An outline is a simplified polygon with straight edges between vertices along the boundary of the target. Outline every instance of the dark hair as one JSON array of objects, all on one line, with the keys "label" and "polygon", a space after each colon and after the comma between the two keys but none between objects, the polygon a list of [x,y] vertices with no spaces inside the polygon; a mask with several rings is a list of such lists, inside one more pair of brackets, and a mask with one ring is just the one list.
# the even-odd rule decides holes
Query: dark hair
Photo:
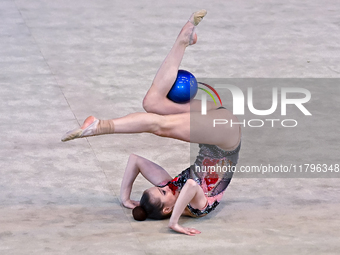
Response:
[{"label": "dark hair", "polygon": [[171,213],[167,214],[163,214],[163,207],[164,207],[163,203],[161,203],[160,199],[158,199],[154,201],[150,202],[151,198],[150,195],[147,190],[145,191],[144,191],[140,201],[140,206],[135,207],[132,211],[133,216],[135,220],[142,221],[143,221],[147,218],[149,218],[157,220],[165,219],[170,217]]}]

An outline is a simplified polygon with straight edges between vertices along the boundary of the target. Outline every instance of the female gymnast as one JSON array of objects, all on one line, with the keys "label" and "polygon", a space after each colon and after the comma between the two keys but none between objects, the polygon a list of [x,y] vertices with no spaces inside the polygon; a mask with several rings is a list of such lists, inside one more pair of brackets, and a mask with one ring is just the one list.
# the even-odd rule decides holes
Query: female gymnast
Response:
[{"label": "female gymnast", "polygon": [[[175,81],[180,64],[187,46],[195,44],[197,40],[195,28],[206,14],[205,9],[192,14],[189,20],[181,30],[172,48],[162,64],[155,77],[152,84],[143,101],[143,106],[146,112],[130,114],[120,118],[109,120],[99,120],[92,116],[88,117],[80,128],[68,132],[62,137],[62,141],[67,141],[72,139],[105,134],[120,133],[138,133],[147,132],[159,136],[172,138],[193,143],[198,143],[200,148],[199,153],[193,165],[180,173],[177,177],[173,178],[160,166],[142,157],[132,154],[129,158],[121,185],[120,196],[122,203],[125,207],[133,209],[133,215],[136,220],[145,220],[145,218],[159,219],[170,218],[168,226],[175,231],[189,235],[200,234],[198,230],[178,225],[178,221],[181,215],[196,217],[202,217],[214,210],[219,203],[225,190],[231,181],[233,171],[224,171],[236,165],[240,148],[241,133],[239,126],[219,125],[213,126],[213,119],[227,119],[237,123],[237,118],[229,111],[222,106],[218,107],[212,102],[207,101],[207,115],[201,115],[201,100],[192,99],[189,103],[179,104],[173,102],[166,97]],[[130,195],[134,181],[140,172],[154,186],[144,191],[140,202],[131,200]]]}]

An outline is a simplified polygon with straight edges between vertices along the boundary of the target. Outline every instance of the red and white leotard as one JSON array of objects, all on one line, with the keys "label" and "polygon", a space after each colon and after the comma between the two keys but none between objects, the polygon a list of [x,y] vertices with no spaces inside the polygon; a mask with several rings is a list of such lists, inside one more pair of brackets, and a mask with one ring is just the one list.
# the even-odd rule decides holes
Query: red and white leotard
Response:
[{"label": "red and white leotard", "polygon": [[190,214],[195,217],[203,216],[214,210],[220,202],[224,193],[230,182],[233,175],[234,169],[237,163],[241,144],[241,142],[237,148],[232,151],[226,151],[214,145],[199,144],[200,149],[194,164],[182,172],[171,181],[159,187],[163,187],[167,185],[174,193],[176,190],[180,191],[188,179],[194,179],[200,186],[202,188],[207,199],[207,204],[205,208],[197,209],[188,204],[187,208]]}]

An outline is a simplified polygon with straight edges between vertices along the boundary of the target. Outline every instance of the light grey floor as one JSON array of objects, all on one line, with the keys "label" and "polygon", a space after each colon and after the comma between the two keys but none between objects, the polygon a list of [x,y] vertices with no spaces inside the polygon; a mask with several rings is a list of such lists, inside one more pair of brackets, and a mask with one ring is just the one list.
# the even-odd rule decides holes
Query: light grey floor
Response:
[{"label": "light grey floor", "polygon": [[[220,206],[215,212],[203,219],[182,219],[182,224],[200,229],[202,234],[192,237],[176,234],[167,229],[167,221],[134,222],[130,210],[122,208],[119,202],[119,186],[129,154],[134,153],[144,156],[158,163],[175,175],[190,164],[189,145],[175,140],[160,138],[148,134],[104,136],[61,143],[60,138],[65,131],[75,127],[91,114],[99,118],[112,118],[142,110],[142,99],[158,68],[171,46],[181,27],[194,10],[205,8],[209,13],[198,29],[199,42],[188,50],[182,66],[200,77],[207,78],[340,78],[339,56],[340,44],[340,1],[272,1],[268,0],[244,1],[176,1],[54,0],[0,0],[0,108],[1,112],[0,223],[0,254],[226,254],[339,254],[340,200],[339,196],[340,186],[338,179],[302,179],[234,178]],[[316,157],[319,148],[325,155],[329,150],[334,165],[338,159],[338,110],[331,107],[339,105],[339,89],[336,84],[329,92],[332,96],[330,101],[327,90],[317,89],[327,102],[323,115],[326,123],[309,130]],[[243,132],[244,140],[240,164],[249,164],[260,157],[266,162],[280,162],[274,150],[275,144],[264,145],[259,138],[250,139],[252,130],[245,128]],[[139,178],[131,197],[138,199],[142,190],[150,185]],[[324,131],[325,126],[329,127],[322,137],[329,140],[330,145],[312,139]],[[301,155],[298,145],[292,153],[297,160]],[[260,154],[262,145],[266,153]]]}]

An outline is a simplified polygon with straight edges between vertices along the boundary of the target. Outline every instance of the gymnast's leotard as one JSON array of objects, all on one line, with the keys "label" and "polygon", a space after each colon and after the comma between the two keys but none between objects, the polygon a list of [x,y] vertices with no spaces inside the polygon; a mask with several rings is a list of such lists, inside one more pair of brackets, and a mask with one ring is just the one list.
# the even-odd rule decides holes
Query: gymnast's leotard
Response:
[{"label": "gymnast's leotard", "polygon": [[180,191],[188,179],[193,179],[198,183],[203,190],[207,199],[207,203],[205,207],[200,209],[194,208],[188,203],[186,210],[191,216],[196,217],[204,216],[214,210],[220,202],[224,192],[228,186],[232,178],[235,166],[236,166],[241,145],[241,142],[237,148],[232,151],[226,151],[215,145],[199,144],[200,150],[194,164],[182,172],[171,181],[159,187],[169,186],[172,191],[178,190]]}]

